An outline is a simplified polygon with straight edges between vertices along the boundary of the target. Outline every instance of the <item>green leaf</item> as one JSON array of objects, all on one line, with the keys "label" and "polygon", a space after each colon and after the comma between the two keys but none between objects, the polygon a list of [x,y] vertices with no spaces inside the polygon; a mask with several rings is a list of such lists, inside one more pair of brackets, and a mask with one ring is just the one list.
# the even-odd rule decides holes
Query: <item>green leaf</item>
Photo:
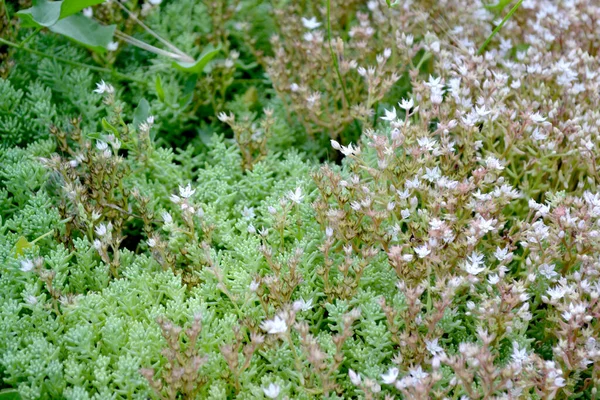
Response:
[{"label": "green leaf", "polygon": [[142,98],[139,102],[134,112],[133,122],[134,128],[138,129],[141,123],[146,121],[150,114],[150,105],[146,99]]},{"label": "green leaf", "polygon": [[157,75],[155,81],[155,89],[156,87],[157,96],[161,102],[165,103],[165,97],[164,88],[163,90],[161,79],[159,75]]},{"label": "green leaf", "polygon": [[173,62],[173,67],[177,69],[185,72],[198,74],[202,72],[206,66],[220,51],[220,47],[214,48],[210,46],[202,52],[198,60],[194,63],[177,62]]},{"label": "green leaf", "polygon": [[109,132],[115,135],[115,137],[119,138],[121,136],[120,135],[119,131],[106,120],[106,118],[102,118],[102,119],[101,123],[104,130]]},{"label": "green leaf", "polygon": [[79,12],[85,8],[100,4],[106,0],[63,0],[60,15],[60,19],[70,16]]},{"label": "green leaf", "polygon": [[74,41],[83,45],[96,52],[102,52],[106,51],[108,45],[112,40],[116,25],[104,26],[80,14],[75,14],[60,20],[48,28],[54,32],[63,35]]},{"label": "green leaf", "polygon": [[491,10],[498,12],[502,10],[508,5],[510,4],[512,0],[498,0],[497,2],[493,4],[488,4],[484,6],[488,9]]},{"label": "green leaf", "polygon": [[102,3],[106,0],[67,0],[50,2],[46,0],[37,0],[32,7],[16,12],[23,21],[21,26],[28,27],[49,27],[54,25],[60,20],[75,14],[88,7]]},{"label": "green leaf", "polygon": [[61,8],[62,2],[49,2],[46,0],[39,0],[34,2],[34,6],[27,9],[18,11],[17,14],[22,20],[21,26],[25,27],[48,27],[54,25],[59,20],[61,13]]},{"label": "green leaf", "polygon": [[21,397],[17,389],[11,389],[6,389],[0,390],[0,400],[21,400]]},{"label": "green leaf", "polygon": [[[15,255],[20,256],[24,254],[25,249],[30,248],[33,246],[24,236],[21,236],[17,241],[15,248]],[[0,397],[1,400],[3,398],[1,397]]]}]

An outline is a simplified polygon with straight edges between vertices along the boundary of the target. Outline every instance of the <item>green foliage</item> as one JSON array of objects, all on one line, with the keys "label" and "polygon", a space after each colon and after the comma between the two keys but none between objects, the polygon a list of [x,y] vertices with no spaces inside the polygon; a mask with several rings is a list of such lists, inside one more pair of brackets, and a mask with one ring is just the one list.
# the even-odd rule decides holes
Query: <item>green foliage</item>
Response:
[{"label": "green foliage", "polygon": [[199,0],[157,1],[40,0],[22,11],[0,2],[0,202],[0,399],[171,399],[514,398],[593,398],[600,383],[599,306],[600,208],[598,156],[598,61],[589,22],[593,1],[574,14],[565,4],[552,5],[553,15],[541,2],[499,1],[494,4],[472,0],[326,1]]}]

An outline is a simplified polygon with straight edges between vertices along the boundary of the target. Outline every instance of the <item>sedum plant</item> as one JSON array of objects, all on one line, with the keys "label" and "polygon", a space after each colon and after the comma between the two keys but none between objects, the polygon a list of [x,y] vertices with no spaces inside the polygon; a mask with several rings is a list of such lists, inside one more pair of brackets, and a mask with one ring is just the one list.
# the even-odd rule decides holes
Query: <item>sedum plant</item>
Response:
[{"label": "sedum plant", "polygon": [[[597,33],[592,23],[600,8],[592,1],[556,3],[544,1],[486,2],[380,1],[337,3],[184,0],[180,2],[122,4],[156,32],[195,57],[208,42],[225,50],[226,58],[207,64],[209,73],[190,78],[156,59],[148,60],[124,43],[104,58],[43,29],[11,31],[10,41],[21,40],[3,59],[0,113],[0,394],[29,399],[260,399],[493,399],[596,399],[600,385],[599,302],[600,226]],[[130,14],[114,3],[93,5],[92,16],[143,40],[145,34],[133,28]],[[14,8],[2,2],[0,18],[12,20]]]}]

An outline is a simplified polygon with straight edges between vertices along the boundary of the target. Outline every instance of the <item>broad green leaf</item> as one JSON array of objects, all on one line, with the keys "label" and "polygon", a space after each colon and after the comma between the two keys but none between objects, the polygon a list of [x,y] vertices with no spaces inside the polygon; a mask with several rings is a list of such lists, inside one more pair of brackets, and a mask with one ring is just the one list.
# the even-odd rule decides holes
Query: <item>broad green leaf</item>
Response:
[{"label": "broad green leaf", "polygon": [[18,11],[17,14],[22,20],[22,27],[48,27],[54,25],[59,20],[61,13],[61,8],[62,2],[49,2],[46,0],[39,0],[34,2],[34,6],[27,9]]},{"label": "broad green leaf", "polygon": [[155,80],[155,84],[157,95],[160,101],[164,103],[165,101],[165,97],[164,88],[163,90],[161,79],[159,75],[157,75]]},{"label": "broad green leaf", "polygon": [[111,41],[113,37],[116,25],[104,26],[80,14],[75,14],[60,20],[48,28],[55,33],[61,34],[76,42],[81,44],[97,52],[104,52]]},{"label": "broad green leaf", "polygon": [[28,27],[49,27],[55,24],[60,20],[75,14],[88,7],[102,3],[106,0],[68,0],[51,2],[46,0],[34,0],[34,5],[27,9],[16,12],[23,21],[21,26]]},{"label": "broad green leaf", "polygon": [[134,126],[137,130],[141,123],[146,121],[150,114],[150,105],[146,99],[142,98],[139,102],[134,112],[133,123]]},{"label": "broad green leaf", "polygon": [[[25,249],[30,248],[33,246],[24,236],[21,236],[17,241],[15,248],[15,255],[20,256],[24,254]],[[0,400],[3,398],[1,397],[0,396]]]},{"label": "broad green leaf", "polygon": [[194,63],[177,62],[173,62],[173,66],[177,69],[185,72],[197,74],[201,73],[209,62],[219,53],[220,49],[219,47],[213,48],[209,46],[200,56],[198,60]]},{"label": "broad green leaf", "polygon": [[60,13],[60,19],[70,16],[79,12],[85,8],[100,4],[106,0],[62,0],[62,5]]}]

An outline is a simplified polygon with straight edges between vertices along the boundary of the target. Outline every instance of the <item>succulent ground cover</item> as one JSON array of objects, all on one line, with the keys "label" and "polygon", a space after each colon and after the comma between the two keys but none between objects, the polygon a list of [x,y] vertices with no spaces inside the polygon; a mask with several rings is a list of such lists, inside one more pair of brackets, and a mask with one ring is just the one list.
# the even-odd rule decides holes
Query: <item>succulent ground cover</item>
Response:
[{"label": "succulent ground cover", "polygon": [[596,399],[600,385],[600,192],[600,60],[600,4],[593,0],[317,1],[240,0],[0,1],[0,399],[346,399]]}]

